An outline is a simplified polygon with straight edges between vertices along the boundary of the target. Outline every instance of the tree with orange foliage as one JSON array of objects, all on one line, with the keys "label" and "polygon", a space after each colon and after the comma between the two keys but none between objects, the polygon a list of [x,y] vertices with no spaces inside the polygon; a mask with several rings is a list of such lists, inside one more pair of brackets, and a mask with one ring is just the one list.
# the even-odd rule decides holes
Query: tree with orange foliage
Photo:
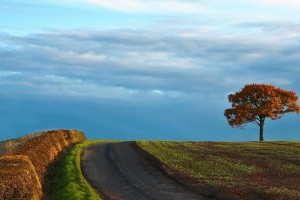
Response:
[{"label": "tree with orange foliage", "polygon": [[232,108],[226,109],[224,114],[228,121],[230,126],[235,127],[239,127],[247,123],[253,123],[257,124],[260,128],[260,141],[264,141],[264,129],[265,119],[269,118],[272,120],[280,119],[285,113],[289,113],[296,112],[298,115],[300,112],[300,107],[297,103],[298,97],[296,93],[292,91],[288,91],[280,88],[276,88],[274,85],[260,84],[249,84],[244,86],[240,91],[233,94],[228,95],[228,101],[232,103]]}]

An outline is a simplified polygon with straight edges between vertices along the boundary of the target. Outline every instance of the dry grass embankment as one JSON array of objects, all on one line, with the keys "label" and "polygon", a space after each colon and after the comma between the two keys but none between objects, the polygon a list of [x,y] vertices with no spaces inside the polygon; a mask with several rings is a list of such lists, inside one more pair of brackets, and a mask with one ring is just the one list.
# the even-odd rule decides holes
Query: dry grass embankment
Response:
[{"label": "dry grass embankment", "polygon": [[54,130],[52,131],[47,131],[25,140],[17,145],[12,152],[7,155],[0,157],[0,199],[11,199],[16,200],[20,199],[25,200],[29,199],[31,200],[40,199],[42,196],[42,184],[48,165],[51,164],[58,154],[61,151],[70,144],[80,142],[86,140],[85,136],[81,131],[71,130]]},{"label": "dry grass embankment", "polygon": [[0,156],[3,155],[5,155],[11,153],[16,149],[18,148],[18,146],[33,138],[38,136],[44,133],[45,132],[37,132],[39,133],[34,133],[28,134],[24,136],[18,138],[6,140],[4,141],[0,141]]}]

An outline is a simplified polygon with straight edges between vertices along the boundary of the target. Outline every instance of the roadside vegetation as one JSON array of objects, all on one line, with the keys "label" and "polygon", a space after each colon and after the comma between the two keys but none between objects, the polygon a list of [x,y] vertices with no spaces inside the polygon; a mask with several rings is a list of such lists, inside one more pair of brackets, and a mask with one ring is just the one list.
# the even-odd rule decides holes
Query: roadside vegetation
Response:
[{"label": "roadside vegetation", "polygon": [[34,133],[28,134],[24,136],[18,138],[6,140],[4,141],[0,141],[0,156],[5,155],[11,153],[15,150],[16,150],[18,146],[22,146],[22,144],[23,144],[29,140],[35,137],[37,137],[44,133],[45,132],[37,132],[39,133]]},{"label": "roadside vegetation", "polygon": [[41,199],[43,192],[42,188],[44,188],[43,183],[44,179],[49,167],[61,152],[66,148],[73,144],[86,140],[86,138],[83,132],[76,130],[54,130],[50,131],[44,132],[38,134],[33,137],[26,139],[22,139],[22,142],[17,145],[17,147],[8,154],[0,156],[0,199],[20,199],[24,200]]},{"label": "roadside vegetation", "polygon": [[154,158],[154,163],[172,177],[185,184],[207,197],[218,199],[278,199],[276,200],[300,199],[300,184],[299,180],[300,174],[300,142],[264,142],[260,143],[256,142],[240,143],[196,142],[166,142],[144,141],[138,141],[137,144]]},{"label": "roadside vegetation", "polygon": [[86,147],[98,143],[106,143],[105,141],[93,140],[88,140],[90,141],[85,141],[81,143],[76,144],[64,153],[58,160],[52,170],[48,176],[49,181],[48,184],[49,191],[46,191],[50,199],[61,200],[69,199],[84,200],[99,200],[101,199],[98,195],[96,191],[88,184],[83,176],[81,169],[80,164],[81,155]]}]

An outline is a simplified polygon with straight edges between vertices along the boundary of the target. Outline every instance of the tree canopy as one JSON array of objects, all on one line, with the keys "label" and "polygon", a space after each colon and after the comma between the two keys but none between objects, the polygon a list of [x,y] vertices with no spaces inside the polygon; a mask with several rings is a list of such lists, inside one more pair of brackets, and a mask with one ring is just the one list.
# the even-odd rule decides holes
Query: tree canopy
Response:
[{"label": "tree canopy", "polygon": [[271,120],[280,119],[284,114],[289,113],[296,112],[298,115],[300,112],[300,107],[297,103],[298,97],[296,93],[292,91],[288,91],[280,88],[276,88],[274,85],[260,84],[249,84],[244,86],[241,90],[233,94],[228,95],[228,99],[231,103],[232,108],[226,109],[224,114],[227,119],[230,126],[235,127],[239,127],[247,123],[256,123],[260,128],[260,141],[263,141],[263,131],[264,123],[266,118],[270,118]]}]

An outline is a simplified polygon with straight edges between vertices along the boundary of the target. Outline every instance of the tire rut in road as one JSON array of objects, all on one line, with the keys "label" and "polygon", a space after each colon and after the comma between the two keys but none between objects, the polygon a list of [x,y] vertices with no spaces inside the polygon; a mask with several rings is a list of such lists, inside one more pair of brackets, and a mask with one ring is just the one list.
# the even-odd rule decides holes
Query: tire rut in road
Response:
[{"label": "tire rut in road", "polygon": [[122,199],[123,200],[161,200],[159,199],[168,200],[196,200],[205,199],[171,179],[151,165],[146,164],[141,154],[132,147],[132,142],[121,142],[119,143],[115,143],[99,144],[88,147],[84,152],[82,159],[82,171],[87,180],[97,191],[101,195],[103,199],[116,200]]}]

